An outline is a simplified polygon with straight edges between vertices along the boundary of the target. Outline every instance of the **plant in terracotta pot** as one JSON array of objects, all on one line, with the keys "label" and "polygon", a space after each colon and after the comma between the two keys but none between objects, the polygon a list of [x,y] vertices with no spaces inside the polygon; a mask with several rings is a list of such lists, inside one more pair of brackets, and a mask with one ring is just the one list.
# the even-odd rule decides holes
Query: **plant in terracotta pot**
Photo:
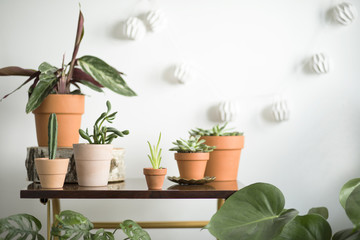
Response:
[{"label": "plant in terracotta pot", "polygon": [[227,123],[221,126],[217,125],[210,129],[206,130],[199,128],[194,129],[190,131],[190,135],[197,136],[201,135],[201,139],[205,140],[208,145],[216,146],[216,149],[210,153],[210,158],[207,165],[205,173],[206,176],[215,176],[217,181],[235,181],[237,178],[241,152],[244,146],[244,138],[243,133],[226,129]]},{"label": "plant in terracotta pot", "polygon": [[180,175],[180,178],[187,179],[193,179],[198,180],[204,178],[205,169],[210,156],[209,153],[215,149],[215,146],[209,146],[204,144],[205,140],[200,138],[200,136],[190,136],[188,140],[180,139],[173,143],[176,147],[170,149],[170,151],[178,151],[175,154],[175,158],[177,161],[178,166]]},{"label": "plant in terracotta pot", "polygon": [[48,189],[57,188],[62,188],[64,183],[68,167],[69,160],[68,158],[64,159],[56,159],[57,141],[57,129],[58,127],[56,114],[52,113],[49,118],[48,125],[48,140],[49,138],[48,146],[49,158],[36,158],[35,161],[36,170],[39,176],[40,182],[42,188],[50,188]]},{"label": "plant in terracotta pot", "polygon": [[[96,91],[102,92],[103,86],[119,94],[126,96],[136,96],[136,93],[127,85],[122,76],[123,74],[99,58],[89,55],[77,58],[80,43],[84,34],[84,18],[80,10],[79,15],[75,44],[71,60],[68,64],[65,64],[65,56],[63,56],[62,64],[60,68],[53,66],[46,62],[41,63],[37,70],[25,69],[14,66],[6,67],[0,69],[0,76],[26,76],[29,78],[16,89],[3,97],[0,101],[19,89],[27,83],[31,83],[30,87],[28,91],[29,96],[26,108],[26,113],[34,112],[35,117],[37,136],[39,146],[46,146],[47,142],[47,123],[50,113],[55,113],[58,115],[59,129],[58,147],[72,147],[72,143],[78,143],[79,139],[78,130],[81,124],[81,116],[84,112],[84,96],[81,91],[80,84],[84,85]],[[70,85],[76,88],[70,90]]]},{"label": "plant in terracotta pot", "polygon": [[129,134],[129,130],[120,131],[112,127],[103,126],[105,122],[112,123],[116,116],[117,112],[110,113],[111,109],[111,104],[108,100],[106,103],[107,111],[102,113],[99,118],[95,122],[92,135],[89,132],[87,128],[86,131],[79,129],[79,135],[89,143],[82,144],[73,144],[77,176],[79,185],[82,186],[106,186],[108,182],[111,159],[112,159],[112,153],[113,145],[110,145],[114,139],[118,137],[122,137]]},{"label": "plant in terracotta pot", "polygon": [[151,163],[152,167],[153,168],[145,168],[144,167],[143,172],[145,176],[148,188],[148,189],[153,190],[161,190],[163,185],[164,179],[167,172],[167,169],[160,166],[162,158],[161,154],[162,150],[159,146],[161,139],[161,134],[160,132],[158,141],[156,147],[155,145],[151,145],[149,141],[147,141],[150,151],[150,156],[148,153],[148,157]]}]

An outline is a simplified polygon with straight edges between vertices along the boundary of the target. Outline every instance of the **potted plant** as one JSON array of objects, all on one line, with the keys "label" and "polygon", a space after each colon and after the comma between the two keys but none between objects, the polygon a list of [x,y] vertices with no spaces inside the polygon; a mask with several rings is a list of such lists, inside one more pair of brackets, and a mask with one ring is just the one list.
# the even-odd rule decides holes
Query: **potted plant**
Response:
[{"label": "potted plant", "polygon": [[190,136],[188,140],[180,139],[173,143],[176,147],[170,149],[170,151],[178,151],[175,154],[175,158],[177,162],[180,175],[180,178],[187,179],[193,179],[198,180],[204,178],[204,175],[207,162],[209,159],[209,152],[213,151],[216,146],[209,146],[204,144],[205,140],[200,138],[200,136]]},{"label": "potted plant", "polygon": [[62,188],[64,183],[67,172],[69,160],[68,158],[64,159],[56,159],[57,141],[57,129],[58,127],[56,114],[52,113],[49,118],[48,125],[48,140],[49,138],[48,146],[49,158],[36,158],[35,161],[36,170],[39,176],[41,187],[50,189],[57,188]]},{"label": "potted plant", "polygon": [[153,190],[161,190],[162,188],[166,173],[167,173],[167,169],[160,166],[162,158],[161,154],[162,150],[159,146],[161,138],[161,134],[160,132],[158,141],[156,146],[154,145],[152,146],[149,141],[147,141],[150,151],[150,156],[148,153],[148,157],[151,163],[152,167],[153,168],[145,168],[144,167],[143,172],[145,176],[148,188],[148,189]]},{"label": "potted plant", "polygon": [[[84,32],[84,18],[80,10],[74,49],[70,63],[64,65],[65,59],[64,55],[60,69],[44,61],[37,70],[28,69],[12,66],[0,69],[0,76],[28,76],[29,78],[16,89],[2,98],[4,99],[27,83],[32,82],[28,91],[29,96],[26,108],[26,113],[34,112],[35,117],[37,136],[39,146],[46,146],[47,142],[47,123],[50,113],[55,113],[58,115],[59,129],[58,147],[72,147],[72,143],[78,143],[79,139],[78,130],[81,124],[81,116],[84,112],[84,96],[81,92],[79,84],[82,84],[98,92],[102,92],[102,87],[105,87],[119,94],[126,96],[136,96],[136,94],[132,89],[128,87],[122,76],[123,74],[100,59],[96,57],[87,55],[79,58],[76,58]],[[74,90],[70,90],[70,86],[75,86]]]},{"label": "potted plant", "polygon": [[114,139],[118,137],[122,137],[129,134],[129,130],[120,131],[112,127],[107,127],[103,125],[105,122],[112,123],[116,116],[117,112],[110,113],[111,109],[111,104],[108,100],[106,103],[107,111],[102,113],[93,126],[93,134],[90,135],[88,129],[85,131],[79,128],[79,133],[82,138],[88,141],[88,143],[78,144],[73,144],[74,154],[78,183],[81,186],[106,186],[108,182],[111,159],[112,159],[112,153],[113,145],[110,145]]},{"label": "potted plant", "polygon": [[194,136],[200,135],[202,140],[206,140],[207,145],[216,146],[216,149],[210,153],[210,158],[206,167],[205,176],[214,176],[216,177],[215,181],[233,181],[237,179],[240,158],[241,152],[244,146],[244,138],[243,133],[226,129],[227,123],[222,126],[216,125],[212,129],[206,130],[200,128],[192,129],[189,133]]}]

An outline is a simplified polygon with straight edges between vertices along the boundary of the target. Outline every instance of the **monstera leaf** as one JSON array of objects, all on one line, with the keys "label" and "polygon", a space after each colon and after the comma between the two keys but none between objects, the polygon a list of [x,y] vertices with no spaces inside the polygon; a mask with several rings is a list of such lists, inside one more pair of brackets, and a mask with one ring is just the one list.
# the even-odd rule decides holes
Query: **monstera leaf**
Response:
[{"label": "monstera leaf", "polygon": [[285,202],[284,197],[279,189],[272,185],[264,183],[257,183],[246,187],[238,191],[229,197],[224,204],[219,210],[211,219],[210,223],[205,227],[217,238],[223,240],[231,240],[235,239],[248,240],[269,240],[273,239],[280,234],[285,225],[291,221],[297,216],[298,212],[294,209],[286,210],[284,208]]},{"label": "monstera leaf", "polygon": [[127,239],[132,240],[151,240],[151,239],[148,233],[144,230],[135,222],[131,220],[125,220],[124,222],[120,224],[120,226],[124,233],[130,238]]}]

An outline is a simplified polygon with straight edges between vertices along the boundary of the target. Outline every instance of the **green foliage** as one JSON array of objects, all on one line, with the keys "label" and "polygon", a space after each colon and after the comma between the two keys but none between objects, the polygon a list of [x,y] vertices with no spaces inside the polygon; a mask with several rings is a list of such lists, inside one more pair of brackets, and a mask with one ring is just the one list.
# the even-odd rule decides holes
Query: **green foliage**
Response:
[{"label": "green foliage", "polygon": [[134,240],[151,240],[151,239],[148,233],[144,230],[135,222],[131,220],[125,220],[124,222],[120,224],[120,226],[124,233],[130,238],[127,239]]},{"label": "green foliage", "polygon": [[195,136],[199,136],[197,135],[204,136],[242,136],[243,134],[243,133],[235,131],[229,131],[232,129],[226,129],[226,127],[228,123],[226,123],[222,126],[219,126],[219,124],[210,129],[207,130],[200,128],[193,129],[189,131],[190,135]]},{"label": "green foliage", "polygon": [[156,146],[156,148],[154,144],[153,147],[148,140],[147,142],[149,146],[150,152],[150,156],[148,153],[148,158],[149,158],[153,168],[155,169],[159,169],[160,167],[161,162],[162,158],[161,154],[162,150],[159,146],[161,138],[161,132],[160,132],[158,141]]},{"label": "green foliage", "polygon": [[199,140],[201,136],[190,136],[188,140],[181,139],[174,142],[173,143],[176,147],[169,149],[171,151],[175,151],[183,153],[187,153],[204,152],[210,152],[212,151],[217,147],[213,146],[206,146],[208,145],[204,144],[205,140],[203,139]]},{"label": "green foliage", "polygon": [[116,116],[117,112],[110,113],[111,108],[111,104],[108,100],[106,103],[107,109],[107,111],[102,113],[98,119],[96,121],[93,127],[93,134],[89,135],[88,127],[85,131],[81,129],[79,129],[79,133],[82,138],[86,140],[91,144],[111,144],[114,139],[118,137],[124,137],[124,135],[128,135],[129,131],[128,130],[120,131],[112,127],[109,127],[103,126],[104,122],[112,123]]},{"label": "green foliage", "polygon": [[54,159],[56,158],[57,142],[58,128],[57,117],[55,113],[51,113],[53,114],[50,114],[48,124],[48,145],[49,159]]},{"label": "green foliage", "polygon": [[45,239],[39,232],[42,226],[40,221],[36,218],[30,215],[26,214],[19,214],[15,215],[0,219],[0,239],[7,240],[22,239],[45,240]]}]

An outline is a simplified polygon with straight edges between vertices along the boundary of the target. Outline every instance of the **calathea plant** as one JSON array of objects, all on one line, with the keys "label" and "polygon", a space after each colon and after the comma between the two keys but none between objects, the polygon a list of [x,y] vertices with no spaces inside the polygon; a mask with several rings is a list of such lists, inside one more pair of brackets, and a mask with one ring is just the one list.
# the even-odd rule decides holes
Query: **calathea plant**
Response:
[{"label": "calathea plant", "polygon": [[190,136],[188,140],[181,139],[174,142],[173,143],[176,147],[169,149],[171,151],[176,151],[179,153],[187,153],[206,152],[210,152],[214,150],[216,148],[213,146],[209,146],[203,143],[206,141],[202,139],[200,141],[200,136]]},{"label": "calathea plant", "polygon": [[[1,100],[7,97],[11,94],[19,89],[27,83],[32,82],[28,91],[29,98],[26,107],[26,114],[36,109],[49,94],[81,94],[79,83],[89,87],[95,91],[102,92],[102,87],[105,87],[119,94],[126,96],[136,96],[136,93],[127,85],[122,76],[123,74],[99,58],[89,55],[77,58],[77,55],[82,38],[84,34],[84,18],[82,13],[80,10],[74,49],[70,63],[66,64],[63,55],[62,66],[59,68],[53,66],[46,62],[41,63],[38,70],[26,69],[14,66],[6,67],[0,69],[0,76],[26,76],[29,78],[16,89],[10,93],[4,96]],[[75,90],[70,90],[70,85],[75,86]]]},{"label": "calathea plant", "polygon": [[226,127],[228,123],[223,124],[225,125],[220,126],[219,124],[217,125],[216,125],[210,129],[205,129],[199,128],[193,129],[189,131],[190,135],[195,136],[199,135],[202,136],[242,136],[243,134],[242,132],[234,131],[230,131],[233,129],[226,129]]},{"label": "calathea plant", "polygon": [[110,113],[111,109],[111,104],[108,100],[106,103],[107,109],[107,111],[102,113],[99,118],[95,121],[95,123],[93,127],[93,132],[94,133],[90,134],[88,128],[86,128],[86,131],[79,129],[79,133],[82,138],[86,140],[91,144],[111,144],[114,139],[118,137],[122,137],[129,134],[129,130],[120,131],[112,127],[107,127],[103,125],[105,121],[111,124],[113,120],[114,120],[117,113],[117,112]]}]

